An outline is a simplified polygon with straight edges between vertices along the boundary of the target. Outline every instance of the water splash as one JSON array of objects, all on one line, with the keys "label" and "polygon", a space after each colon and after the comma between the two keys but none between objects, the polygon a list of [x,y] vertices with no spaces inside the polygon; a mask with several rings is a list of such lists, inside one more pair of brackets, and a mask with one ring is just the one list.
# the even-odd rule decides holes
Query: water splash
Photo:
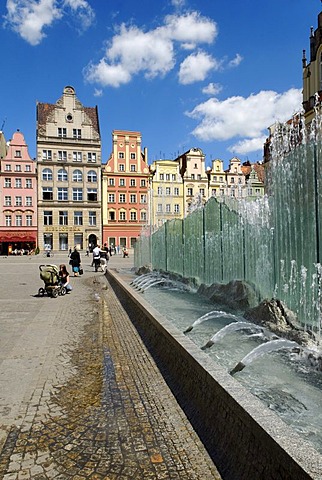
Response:
[{"label": "water splash", "polygon": [[234,322],[229,324],[222,328],[211,337],[211,339],[200,349],[205,350],[213,345],[213,344],[219,341],[228,333],[235,331],[246,329],[263,331],[262,327],[256,325],[249,322],[245,322],[239,321],[238,322]]},{"label": "water splash", "polygon": [[141,287],[141,289],[139,289],[143,292],[142,293],[149,289],[150,288],[161,283],[164,283],[165,281],[165,279],[160,279],[162,280],[156,280],[150,283],[146,286]]},{"label": "water splash", "polygon": [[299,346],[296,342],[284,339],[279,339],[275,340],[272,340],[266,343],[260,345],[256,347],[243,358],[229,373],[232,375],[244,369],[248,365],[258,358],[271,352],[280,350],[284,349],[299,348]]},{"label": "water splash", "polygon": [[191,325],[182,333],[187,333],[191,331],[195,326],[200,324],[208,320],[221,317],[228,318],[232,319],[237,321],[239,317],[233,314],[222,311],[214,310],[216,311],[211,311],[195,320],[192,325]]}]

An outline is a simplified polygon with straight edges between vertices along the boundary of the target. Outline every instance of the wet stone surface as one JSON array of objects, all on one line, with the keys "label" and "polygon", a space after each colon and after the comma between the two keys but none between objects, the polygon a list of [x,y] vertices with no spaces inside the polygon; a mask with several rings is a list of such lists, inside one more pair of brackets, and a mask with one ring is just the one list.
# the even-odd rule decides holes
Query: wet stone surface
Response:
[{"label": "wet stone surface", "polygon": [[[220,477],[210,458],[171,393],[138,335],[103,276],[83,276],[72,295],[58,300],[62,305],[55,304],[56,311],[55,316],[60,319],[55,326],[61,333],[52,339],[52,349],[47,350],[47,361],[52,367],[39,373],[37,381],[29,397],[25,395],[18,414],[10,424],[7,420],[2,427],[8,433],[0,446],[0,478],[5,480],[86,479],[124,480],[159,479],[216,479]],[[1,405],[3,419],[4,405]]]}]

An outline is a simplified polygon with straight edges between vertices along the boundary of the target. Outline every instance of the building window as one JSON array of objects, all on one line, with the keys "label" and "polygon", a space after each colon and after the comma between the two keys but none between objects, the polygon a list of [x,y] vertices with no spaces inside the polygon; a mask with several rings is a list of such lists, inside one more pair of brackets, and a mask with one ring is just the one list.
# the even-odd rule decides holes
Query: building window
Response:
[{"label": "building window", "polygon": [[131,164],[130,166],[130,170],[131,172],[135,172],[136,170],[136,165]]},{"label": "building window", "polygon": [[96,212],[94,211],[89,211],[89,225],[92,226],[96,226]]},{"label": "building window", "polygon": [[157,211],[158,213],[162,213],[162,204],[158,204],[157,207]]},{"label": "building window", "polygon": [[140,203],[147,203],[147,195],[145,194],[141,194],[140,197]]},{"label": "building window", "polygon": [[68,188],[66,187],[59,187],[57,190],[57,200],[60,201],[67,201],[68,199]]},{"label": "building window", "polygon": [[135,153],[131,153],[130,155],[130,159],[133,160],[137,159],[136,158],[136,154]]},{"label": "building window", "polygon": [[72,176],[72,181],[75,182],[82,182],[83,178],[83,175],[81,170],[77,169],[78,170],[74,170]]},{"label": "building window", "polygon": [[170,174],[166,174],[166,181],[170,181]]},{"label": "building window", "polygon": [[130,197],[130,203],[136,203],[136,195],[135,194],[131,194]]},{"label": "building window", "polygon": [[162,173],[160,173],[160,181],[163,181],[164,179],[164,174]]},{"label": "building window", "polygon": [[22,206],[22,197],[20,196],[16,196],[15,199],[15,206]]},{"label": "building window", "polygon": [[205,196],[205,189],[204,188],[200,188],[199,191],[200,195]]},{"label": "building window", "polygon": [[170,187],[166,187],[166,195],[171,195],[171,188]]},{"label": "building window", "polygon": [[166,204],[166,213],[171,213],[171,204]]},{"label": "building window", "polygon": [[12,216],[10,215],[5,215],[5,224],[7,227],[11,227],[12,225]]},{"label": "building window", "polygon": [[60,128],[59,126],[58,131],[58,137],[61,138],[66,138],[67,136],[67,129],[65,128]]},{"label": "building window", "polygon": [[27,189],[31,189],[32,187],[32,179],[26,179],[25,184],[25,188]]},{"label": "building window", "polygon": [[63,251],[67,251],[68,249],[68,234],[66,233],[59,233],[59,249]]},{"label": "building window", "polygon": [[21,156],[21,150],[16,150],[15,153],[15,157],[17,158],[21,158],[22,154]]},{"label": "building window", "polygon": [[31,227],[32,225],[32,215],[28,215],[30,214],[26,215],[26,225],[27,227]]},{"label": "building window", "polygon": [[94,170],[90,170],[89,172],[88,170],[87,177],[87,181],[91,183],[96,183],[97,181],[97,174]]},{"label": "building window", "polygon": [[108,194],[108,202],[110,203],[114,203],[115,201],[115,194]]},{"label": "building window", "polygon": [[11,171],[11,165],[10,164],[6,164],[5,167],[5,171]]},{"label": "building window", "polygon": [[20,172],[21,172],[21,166],[22,165],[18,164],[16,165],[15,166],[15,171]]},{"label": "building window", "polygon": [[60,169],[59,171],[58,169],[57,176],[57,180],[60,181],[67,181],[68,179],[68,175],[66,170],[64,169]]},{"label": "building window", "polygon": [[63,161],[66,162],[67,160],[67,151],[58,151],[58,159],[59,161]]},{"label": "building window", "polygon": [[124,152],[119,152],[118,155],[119,160],[120,159],[124,159],[125,157]]},{"label": "building window", "polygon": [[179,214],[180,212],[180,208],[179,204],[174,204],[174,213]]},{"label": "building window", "polygon": [[119,186],[125,186],[125,179],[121,178],[119,181]]},{"label": "building window", "polygon": [[20,215],[16,215],[15,224],[15,226],[19,227],[22,226],[22,215],[18,214]]},{"label": "building window", "polygon": [[15,188],[22,188],[22,182],[21,178],[16,178],[15,181]]},{"label": "building window", "polygon": [[95,163],[96,161],[96,153],[90,152],[88,152],[87,157],[88,162]]},{"label": "building window", "polygon": [[25,165],[25,172],[31,172],[31,165]]},{"label": "building window", "polygon": [[124,203],[126,202],[126,198],[125,194],[120,194],[119,197],[119,201],[120,203]]},{"label": "building window", "polygon": [[120,211],[119,214],[119,218],[121,221],[125,221],[126,219],[126,212],[124,211]]},{"label": "building window", "polygon": [[66,211],[59,211],[59,225],[66,226],[64,225],[68,225],[68,212]]},{"label": "building window", "polygon": [[44,225],[52,225],[53,223],[53,216],[52,211],[44,211]]},{"label": "building window", "polygon": [[125,167],[124,164],[119,164],[119,171],[125,171]]},{"label": "building window", "polygon": [[30,207],[31,205],[32,207],[32,197],[30,196],[26,196],[25,202],[26,206]]},{"label": "building window", "polygon": [[47,182],[53,179],[53,172],[49,169],[51,168],[44,168],[44,170],[42,172],[42,177],[43,181]]},{"label": "building window", "polygon": [[141,179],[140,184],[141,187],[145,187],[146,185],[146,180],[145,179]]},{"label": "building window", "polygon": [[235,181],[234,177],[231,177],[231,179],[230,183],[233,184],[235,183]]},{"label": "building window", "polygon": [[74,151],[73,154],[73,162],[81,162],[82,160],[82,152],[78,151]]},{"label": "building window", "polygon": [[109,212],[109,221],[115,221],[115,211],[111,210]]},{"label": "building window", "polygon": [[216,196],[216,189],[212,189],[212,196]]},{"label": "building window", "polygon": [[194,169],[197,169],[198,167],[196,163],[194,165]]},{"label": "building window", "polygon": [[5,178],[5,181],[4,186],[7,188],[11,188],[11,178]]},{"label": "building window", "polygon": [[43,150],[42,153],[42,159],[45,160],[52,160],[52,150]]},{"label": "building window", "polygon": [[194,180],[195,180],[195,174],[191,174],[191,179]]},{"label": "building window", "polygon": [[130,220],[132,221],[136,221],[137,219],[137,215],[136,211],[131,211],[130,214]]},{"label": "building window", "polygon": [[176,175],[174,174],[172,174],[172,181],[176,181]]},{"label": "building window", "polygon": [[73,188],[73,201],[82,201],[83,199],[83,189],[81,188]]},{"label": "building window", "polygon": [[188,188],[187,191],[187,195],[189,196],[193,196],[193,188]]},{"label": "building window", "polygon": [[130,179],[130,185],[131,187],[135,187],[136,185],[136,180],[134,179]]},{"label": "building window", "polygon": [[147,219],[147,215],[145,211],[141,211],[140,216],[140,220],[142,221],[146,221]]},{"label": "building window", "polygon": [[174,187],[174,196],[179,196],[179,188],[178,187]]},{"label": "building window", "polygon": [[162,187],[158,187],[157,191],[158,195],[162,195]]},{"label": "building window", "polygon": [[87,189],[87,200],[90,201],[95,201],[96,203],[97,199],[97,189],[95,188],[96,189],[92,188],[88,188],[90,189]]},{"label": "building window", "polygon": [[83,225],[83,215],[82,211],[74,211],[74,225],[78,225],[79,226]]},{"label": "building window", "polygon": [[81,129],[73,129],[73,138],[75,139],[79,139],[83,138],[81,136]]},{"label": "building window", "polygon": [[5,196],[5,206],[11,206],[12,204],[11,200],[11,196]]},{"label": "building window", "polygon": [[115,186],[115,183],[114,178],[109,178],[109,183],[108,181],[109,185],[110,186]]},{"label": "building window", "polygon": [[53,200],[53,188],[51,187],[43,187],[42,190],[42,199],[45,200]]}]

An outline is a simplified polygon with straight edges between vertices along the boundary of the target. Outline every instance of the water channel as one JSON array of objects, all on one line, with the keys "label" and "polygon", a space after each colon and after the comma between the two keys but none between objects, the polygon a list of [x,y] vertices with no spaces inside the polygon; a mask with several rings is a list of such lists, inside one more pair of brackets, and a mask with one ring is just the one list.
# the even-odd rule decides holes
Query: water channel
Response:
[{"label": "water channel", "polygon": [[213,304],[193,291],[187,291],[186,286],[166,283],[154,278],[155,285],[150,282],[142,294],[145,300],[155,308],[215,361],[231,373],[239,363],[243,363],[242,369],[233,372],[235,380],[241,383],[268,407],[275,412],[289,425],[308,441],[312,443],[317,450],[322,454],[322,372],[316,370],[315,366],[311,365],[309,351],[299,350],[294,342],[279,338],[267,330],[245,320],[241,312],[225,310],[223,306]]}]

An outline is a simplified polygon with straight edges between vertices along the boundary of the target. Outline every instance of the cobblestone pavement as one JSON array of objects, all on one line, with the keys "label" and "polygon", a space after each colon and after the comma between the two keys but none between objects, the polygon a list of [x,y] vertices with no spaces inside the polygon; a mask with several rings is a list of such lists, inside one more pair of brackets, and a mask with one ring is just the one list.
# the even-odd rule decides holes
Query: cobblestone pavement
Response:
[{"label": "cobblestone pavement", "polygon": [[[1,295],[0,299],[0,478],[6,480],[84,479],[129,480],[154,479],[220,479],[218,472],[170,391],[151,357],[102,273],[94,273],[88,258],[83,258],[85,275],[70,279],[74,289],[71,294],[55,299],[35,295],[42,283],[39,277],[38,264],[45,263],[41,257],[2,258],[0,262]],[[112,256],[109,267],[130,267],[132,260]],[[67,263],[66,255],[54,256],[54,263]]]}]

